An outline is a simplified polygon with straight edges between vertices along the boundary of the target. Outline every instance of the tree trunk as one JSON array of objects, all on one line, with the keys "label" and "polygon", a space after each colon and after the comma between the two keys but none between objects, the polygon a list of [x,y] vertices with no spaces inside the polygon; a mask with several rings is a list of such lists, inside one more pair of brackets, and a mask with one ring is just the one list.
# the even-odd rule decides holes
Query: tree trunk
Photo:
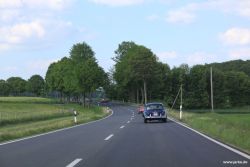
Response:
[{"label": "tree trunk", "polygon": [[144,95],[143,88],[141,88],[141,98],[142,96],[141,100],[141,104],[144,104]]},{"label": "tree trunk", "polygon": [[84,91],[83,96],[83,106],[85,107],[86,106],[86,102],[85,97],[86,96]]},{"label": "tree trunk", "polygon": [[145,105],[147,102],[147,87],[145,79],[143,82],[144,84],[144,93],[145,101]]},{"label": "tree trunk", "polygon": [[139,89],[137,87],[136,94],[136,103],[139,103]]}]

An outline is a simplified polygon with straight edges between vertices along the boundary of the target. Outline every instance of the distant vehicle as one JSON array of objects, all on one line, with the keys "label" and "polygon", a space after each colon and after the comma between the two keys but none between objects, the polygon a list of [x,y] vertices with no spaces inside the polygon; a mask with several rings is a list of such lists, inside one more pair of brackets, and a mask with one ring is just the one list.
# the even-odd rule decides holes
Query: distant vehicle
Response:
[{"label": "distant vehicle", "polygon": [[147,103],[149,104],[145,104],[143,115],[144,119],[144,123],[147,123],[148,121],[155,120],[160,120],[164,122],[167,122],[167,112],[166,112],[162,103]]},{"label": "distant vehicle", "polygon": [[109,106],[109,100],[107,99],[101,99],[98,103],[99,106]]},{"label": "distant vehicle", "polygon": [[142,105],[138,107],[138,114],[143,114],[144,110],[144,106]]}]

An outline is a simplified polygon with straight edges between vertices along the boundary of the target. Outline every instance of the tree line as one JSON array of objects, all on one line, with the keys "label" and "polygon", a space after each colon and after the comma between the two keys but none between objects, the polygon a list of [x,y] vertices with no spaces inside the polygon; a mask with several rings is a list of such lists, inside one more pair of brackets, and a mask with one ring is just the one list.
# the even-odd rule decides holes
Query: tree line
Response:
[{"label": "tree line", "polygon": [[[183,107],[188,108],[209,108],[211,104],[210,81],[210,68],[213,67],[213,78],[214,104],[215,108],[224,108],[245,105],[250,105],[250,60],[244,61],[238,60],[221,63],[216,63],[201,65],[196,65],[190,68],[187,64],[183,64],[178,67],[170,68],[168,64],[161,62],[155,54],[148,48],[142,45],[139,45],[131,41],[123,41],[115,51],[115,56],[112,58],[115,63],[114,67],[107,73],[99,66],[93,50],[88,44],[84,42],[73,45],[69,52],[69,57],[64,57],[60,60],[51,64],[46,73],[45,79],[38,75],[33,75],[27,81],[19,77],[12,77],[6,80],[0,80],[0,96],[18,96],[22,95],[33,96],[44,96],[57,95],[62,101],[66,102],[73,101],[81,103],[85,106],[86,102],[99,87],[99,90],[104,89],[108,97],[113,100],[119,100],[129,102],[146,103],[152,101],[161,101],[171,106],[182,84],[183,90]],[[176,105],[178,107],[179,100]]]},{"label": "tree line", "polygon": [[[115,56],[113,59],[116,63],[111,72],[112,76],[111,88],[109,92],[109,96],[114,99],[142,103],[149,101],[162,101],[171,106],[182,84],[183,90],[183,107],[188,108],[210,108],[211,104],[211,99],[210,68],[213,67],[213,81],[214,103],[215,108],[225,108],[246,105],[250,105],[250,60],[244,61],[238,60],[221,63],[216,63],[201,65],[197,65],[190,67],[186,64],[170,69],[169,65],[159,61],[157,57],[150,49],[132,42],[123,41],[115,52]],[[176,107],[180,106],[178,101]]]},{"label": "tree line", "polygon": [[45,82],[43,78],[39,75],[32,75],[27,81],[20,77],[11,77],[6,80],[6,81],[1,79],[0,82],[0,96],[41,96],[45,95]]}]

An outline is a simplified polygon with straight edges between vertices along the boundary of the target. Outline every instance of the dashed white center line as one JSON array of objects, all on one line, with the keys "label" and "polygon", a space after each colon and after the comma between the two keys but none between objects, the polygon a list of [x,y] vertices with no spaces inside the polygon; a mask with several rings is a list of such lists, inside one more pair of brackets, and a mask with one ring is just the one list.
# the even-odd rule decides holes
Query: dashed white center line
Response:
[{"label": "dashed white center line", "polygon": [[121,126],[120,129],[122,129],[126,126]]},{"label": "dashed white center line", "polygon": [[72,162],[65,167],[73,167],[83,159],[77,158],[79,159],[76,159]]},{"label": "dashed white center line", "polygon": [[106,141],[113,137],[115,135],[112,134],[110,135],[104,139]]},{"label": "dashed white center line", "polygon": [[130,123],[130,121],[126,122],[129,123]]}]

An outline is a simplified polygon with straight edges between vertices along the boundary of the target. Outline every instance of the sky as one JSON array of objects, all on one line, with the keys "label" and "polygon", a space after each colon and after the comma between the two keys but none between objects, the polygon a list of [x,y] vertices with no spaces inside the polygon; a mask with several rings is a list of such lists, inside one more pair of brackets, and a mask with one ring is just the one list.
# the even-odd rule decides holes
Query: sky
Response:
[{"label": "sky", "polygon": [[221,62],[239,59],[246,60],[250,59],[250,0],[138,0],[0,0],[0,79],[7,79],[14,76],[29,79],[32,75],[37,74],[45,77],[48,66],[53,62],[60,60],[62,57],[69,56],[69,52],[72,46],[77,43],[84,42],[90,45],[95,53],[96,58],[99,64],[105,71],[109,71],[113,67],[114,63],[111,58],[114,57],[114,52],[122,41],[133,41],[139,45],[143,45],[152,50],[155,55],[163,62],[168,64],[171,68],[185,63],[191,66],[198,64],[202,64],[216,62]]}]

